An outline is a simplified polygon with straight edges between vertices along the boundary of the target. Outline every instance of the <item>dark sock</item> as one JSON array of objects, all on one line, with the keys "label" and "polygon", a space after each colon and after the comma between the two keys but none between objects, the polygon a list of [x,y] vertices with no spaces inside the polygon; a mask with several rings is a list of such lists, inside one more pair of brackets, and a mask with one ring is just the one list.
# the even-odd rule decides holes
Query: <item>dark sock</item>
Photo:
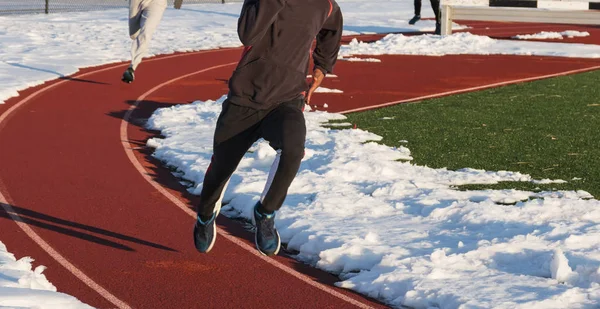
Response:
[{"label": "dark sock", "polygon": [[200,219],[203,223],[207,223],[213,216],[214,215],[207,216],[209,217],[199,214]]},{"label": "dark sock", "polygon": [[274,213],[275,212],[267,210],[263,207],[262,203],[258,202],[257,212],[258,210],[259,214],[263,214],[270,215]]}]

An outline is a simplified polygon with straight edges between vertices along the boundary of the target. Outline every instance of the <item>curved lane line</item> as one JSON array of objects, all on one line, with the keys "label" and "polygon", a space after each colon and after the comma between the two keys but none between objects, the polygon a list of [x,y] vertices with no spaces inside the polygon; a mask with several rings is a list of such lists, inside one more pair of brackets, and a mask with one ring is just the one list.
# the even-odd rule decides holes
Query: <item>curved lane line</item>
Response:
[{"label": "curved lane line", "polygon": [[[14,104],[11,108],[7,109],[4,113],[0,114],[0,131],[4,122],[8,117],[13,112],[27,103],[37,96],[53,88],[69,81],[68,78],[45,87],[29,95],[20,101]],[[162,57],[156,57],[148,59],[144,61],[145,63],[170,59],[178,57],[194,55],[199,54],[210,53],[219,51],[228,50],[229,49],[216,49],[212,50],[205,50],[193,52],[179,54],[166,56]],[[129,65],[128,63],[119,63],[121,64],[112,65],[105,68],[84,73],[80,75],[75,75],[71,77],[75,78],[79,78],[117,68],[123,66],[123,67]]]},{"label": "curved lane line", "polygon": [[[108,301],[120,308],[127,309],[131,307],[113,295],[86,275],[46,242],[30,227],[22,219],[9,204],[7,199],[0,190],[0,202],[3,208],[15,222],[29,237],[62,266]],[[346,113],[362,111],[398,104],[471,91],[479,90],[522,82],[530,81],[600,69],[600,65],[586,68],[547,75],[503,82],[451,91],[408,99],[389,102],[372,106],[339,112]],[[244,243],[225,231],[219,229],[219,233],[224,237],[242,247],[261,259],[308,284],[340,298],[361,308],[372,308],[326,286],[322,285],[276,261],[261,255],[252,247]],[[149,183],[182,210],[194,217],[195,213],[179,200],[150,178],[135,157],[132,150],[123,142],[123,146],[128,157],[138,171]],[[34,92],[15,104],[0,115],[0,131],[7,118],[18,109],[26,104],[34,98],[47,91],[69,81],[63,80]],[[155,87],[141,96],[125,115],[126,120],[142,100],[152,92],[167,84],[186,77],[219,67],[230,65],[226,64],[191,73],[166,82]],[[197,54],[216,52],[221,49],[180,54],[148,59],[144,62],[150,62]],[[101,69],[73,76],[79,78],[128,65],[128,63],[111,66]],[[123,141],[127,140],[127,125],[124,118],[121,127],[121,134],[125,133]]]},{"label": "curved lane line", "polygon": [[[133,105],[132,105],[124,116],[121,125],[120,136],[124,150],[133,165],[147,182],[179,208],[195,219],[197,214],[180,200],[165,189],[150,176],[145,169],[137,159],[128,141],[128,131],[127,131],[129,119],[137,106],[148,96],[159,89],[169,84],[188,77],[215,69],[237,64],[237,62],[233,62],[207,68],[202,70],[175,78],[158,85],[148,91],[139,97]],[[311,286],[342,300],[359,308],[368,309],[373,307],[356,300],[341,293],[323,284],[319,283],[273,259],[262,255],[253,247],[245,243],[229,233],[219,228],[216,231],[223,237],[244,249],[256,257]]]},{"label": "curved lane line", "polygon": [[42,238],[27,224],[23,222],[23,220],[6,200],[0,191],[0,202],[5,211],[9,214],[13,221],[36,243],[54,259],[65,268],[85,284],[111,303],[121,309],[132,309],[129,305],[118,298],[105,289],[94,281],[74,265],[71,263]]},{"label": "curved lane line", "polygon": [[[0,188],[0,203],[5,211],[9,214],[12,219],[25,234],[29,237],[41,248],[62,266],[85,284],[119,309],[132,309],[129,305],[112,294],[93,280],[56,250],[40,236],[27,224],[23,220],[9,203],[7,199],[2,193]],[[0,115],[0,130],[2,129],[3,123],[7,118],[19,108],[23,106],[39,95],[68,81],[64,80],[43,88],[31,94],[17,103]],[[163,60],[184,56],[188,56],[193,54],[214,52],[219,50],[210,50],[191,53],[180,54],[157,58],[152,58],[145,61],[148,62]],[[79,78],[117,68],[129,64],[118,64],[94,71],[88,72],[74,77]]]},{"label": "curved lane line", "polygon": [[402,103],[416,102],[421,100],[441,97],[456,94],[491,88],[532,81],[555,77],[596,70],[596,69],[600,69],[600,66],[592,66],[594,67],[589,67],[556,73],[545,75],[526,78],[501,82],[485,85],[466,88],[458,90],[455,90],[417,97],[394,101],[384,103],[375,105],[340,111],[337,113],[349,113],[365,111],[385,107]]}]

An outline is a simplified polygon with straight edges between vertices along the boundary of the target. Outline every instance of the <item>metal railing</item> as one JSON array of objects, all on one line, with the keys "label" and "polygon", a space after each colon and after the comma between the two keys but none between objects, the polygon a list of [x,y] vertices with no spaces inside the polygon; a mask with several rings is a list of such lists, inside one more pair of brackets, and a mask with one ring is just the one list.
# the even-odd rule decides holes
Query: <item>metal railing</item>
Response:
[{"label": "metal railing", "polygon": [[[0,0],[0,15],[25,14],[63,12],[84,11],[88,11],[121,8],[127,8],[129,0]],[[212,3],[220,3],[241,1],[243,0],[168,0],[169,7],[174,7],[178,9],[187,4]]]}]

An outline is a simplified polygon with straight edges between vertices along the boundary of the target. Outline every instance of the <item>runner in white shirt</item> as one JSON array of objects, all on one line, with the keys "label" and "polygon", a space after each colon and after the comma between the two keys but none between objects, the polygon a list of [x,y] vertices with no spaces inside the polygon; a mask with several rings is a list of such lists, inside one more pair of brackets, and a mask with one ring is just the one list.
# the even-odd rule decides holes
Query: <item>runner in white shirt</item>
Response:
[{"label": "runner in white shirt", "polygon": [[130,0],[129,15],[129,34],[133,41],[131,49],[131,64],[123,74],[122,80],[127,83],[133,82],[134,78],[134,72],[142,60],[147,51],[150,40],[160,21],[167,6],[167,0]]}]

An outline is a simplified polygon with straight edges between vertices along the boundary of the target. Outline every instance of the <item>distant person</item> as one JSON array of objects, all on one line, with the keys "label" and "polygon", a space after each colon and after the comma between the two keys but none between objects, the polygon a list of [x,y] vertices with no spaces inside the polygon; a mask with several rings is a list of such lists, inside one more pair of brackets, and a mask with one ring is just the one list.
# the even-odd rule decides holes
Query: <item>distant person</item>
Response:
[{"label": "distant person", "polygon": [[[299,169],[305,148],[306,126],[303,112],[305,104],[310,103],[311,97],[327,73],[331,73],[338,56],[343,28],[342,12],[334,0],[245,0],[238,21],[237,34],[245,48],[240,61],[229,80],[229,92],[217,121],[214,135],[212,159],[205,175],[197,211],[197,218],[194,229],[194,242],[198,251],[204,253],[209,252],[215,243],[216,233],[215,219],[219,213],[222,195],[228,181],[248,149],[260,138],[266,139],[277,152],[262,194],[252,211],[256,227],[255,241],[257,249],[264,255],[276,255],[280,249],[280,237],[275,227],[275,216],[285,200],[289,188]],[[310,88],[306,79],[309,68],[310,51],[316,37],[316,45],[312,54],[314,63]]]},{"label": "distant person", "polygon": [[149,43],[153,34],[162,18],[164,12],[167,6],[167,0],[129,0],[129,35],[133,41],[131,48],[131,64],[122,75],[122,81],[129,83],[134,82],[134,73],[137,67],[141,62],[147,51]]},{"label": "distant person", "polygon": [[[440,10],[439,9],[440,4],[439,0],[430,0],[433,11],[435,16],[436,24],[435,31],[434,33],[438,35],[441,33]],[[422,4],[421,0],[414,0],[414,16],[409,22],[410,25],[414,25],[415,23],[421,19],[421,8]]]}]

